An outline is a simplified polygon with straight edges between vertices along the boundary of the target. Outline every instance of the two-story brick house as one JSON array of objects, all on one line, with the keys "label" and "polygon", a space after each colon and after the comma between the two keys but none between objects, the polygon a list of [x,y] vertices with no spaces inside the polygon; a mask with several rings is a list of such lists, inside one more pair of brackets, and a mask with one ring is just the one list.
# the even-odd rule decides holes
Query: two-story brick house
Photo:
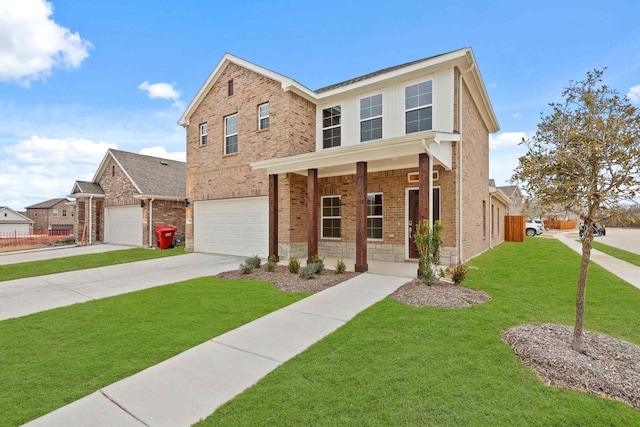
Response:
[{"label": "two-story brick house", "polygon": [[501,221],[509,201],[504,197],[493,197],[488,189],[489,171],[488,135],[499,128],[471,49],[467,48],[389,68],[313,91],[291,79],[226,53],[181,117],[179,124],[187,128],[187,196],[192,203],[187,212],[186,243],[189,250],[231,254],[310,258],[314,254],[354,259],[356,271],[367,271],[367,260],[403,261],[417,258],[412,233],[420,219],[441,219],[444,224],[442,262],[465,260],[502,241],[504,234],[490,224]]},{"label": "two-story brick house", "polygon": [[55,198],[26,207],[26,216],[30,219],[34,221],[33,228],[33,232],[44,233],[52,231],[57,232],[68,232],[73,235],[75,222],[75,203],[66,198]]}]

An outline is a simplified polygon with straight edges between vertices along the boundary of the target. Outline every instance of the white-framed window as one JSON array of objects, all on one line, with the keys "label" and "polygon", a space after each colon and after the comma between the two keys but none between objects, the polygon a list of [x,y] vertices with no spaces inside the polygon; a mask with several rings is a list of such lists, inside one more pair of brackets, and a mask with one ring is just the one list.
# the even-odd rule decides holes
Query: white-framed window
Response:
[{"label": "white-framed window", "polygon": [[207,123],[203,123],[199,125],[199,141],[200,145],[206,145],[207,141],[207,137],[208,129]]},{"label": "white-framed window", "polygon": [[405,118],[406,134],[432,130],[432,100],[433,96],[432,85],[432,81],[427,81],[405,87]]},{"label": "white-framed window", "polygon": [[224,133],[225,139],[224,154],[228,154],[237,153],[238,149],[238,117],[237,113],[231,115],[224,118]]},{"label": "white-framed window", "polygon": [[53,209],[52,212],[52,216],[54,217],[58,217],[58,211],[57,209]]},{"label": "white-framed window", "polygon": [[376,95],[360,99],[360,130],[361,136],[360,141],[363,142],[382,138],[382,94]]},{"label": "white-framed window", "polygon": [[269,128],[269,123],[270,107],[268,102],[258,105],[258,129],[263,130]]},{"label": "white-framed window", "polygon": [[341,196],[323,196],[321,199],[321,234],[322,238],[331,239],[341,239]]},{"label": "white-framed window", "polygon": [[341,106],[338,105],[324,109],[323,108],[322,117],[323,132],[322,136],[323,140],[323,148],[341,147]]},{"label": "white-framed window", "polygon": [[63,209],[62,212],[62,217],[67,217],[67,210]]},{"label": "white-framed window", "polygon": [[383,193],[369,193],[367,196],[367,238],[370,239],[382,240],[384,235],[383,232]]}]

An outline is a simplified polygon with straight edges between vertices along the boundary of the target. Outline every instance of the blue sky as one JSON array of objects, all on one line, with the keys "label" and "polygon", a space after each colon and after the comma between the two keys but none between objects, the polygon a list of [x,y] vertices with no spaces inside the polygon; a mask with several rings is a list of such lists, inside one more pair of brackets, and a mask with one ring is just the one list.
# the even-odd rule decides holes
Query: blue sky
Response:
[{"label": "blue sky", "polygon": [[389,2],[281,1],[277,2],[155,1],[0,0],[0,204],[20,210],[31,204],[69,194],[75,179],[91,180],[108,147],[184,160],[185,134],[176,122],[225,51],[294,79],[312,89],[336,83],[368,72],[464,47],[472,47],[502,130],[491,137],[490,174],[500,186],[507,183],[524,149],[516,143],[535,131],[541,112],[549,112],[548,103],[559,100],[562,89],[570,80],[581,80],[589,69],[608,67],[604,81],[640,105],[640,1],[545,1],[531,2],[499,1],[401,1]]}]

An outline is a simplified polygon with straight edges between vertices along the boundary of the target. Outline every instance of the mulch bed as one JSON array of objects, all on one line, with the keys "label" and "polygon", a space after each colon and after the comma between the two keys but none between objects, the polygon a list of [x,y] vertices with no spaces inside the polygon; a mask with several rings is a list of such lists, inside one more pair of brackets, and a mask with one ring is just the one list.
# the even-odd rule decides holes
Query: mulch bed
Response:
[{"label": "mulch bed", "polygon": [[420,307],[426,306],[440,308],[465,308],[492,300],[487,294],[481,291],[460,286],[441,281],[435,281],[430,287],[419,279],[415,279],[410,282],[402,286],[393,293],[390,296],[398,301],[411,306]]},{"label": "mulch bed", "polygon": [[309,292],[316,293],[338,284],[344,281],[359,275],[361,273],[347,272],[338,275],[332,270],[325,270],[311,279],[304,279],[299,277],[299,274],[294,274],[289,272],[287,266],[277,266],[274,272],[267,271],[266,266],[262,265],[261,267],[254,269],[250,274],[245,274],[238,270],[224,272],[214,276],[221,279],[242,280],[262,280],[272,282],[281,292]]},{"label": "mulch bed", "polygon": [[515,327],[502,332],[502,339],[509,344],[520,359],[529,367],[534,370],[540,379],[548,385],[591,393],[599,396],[622,401],[636,408],[640,408],[640,346],[609,336],[585,331],[585,354],[574,351],[571,347],[573,327],[551,324],[529,324]]}]

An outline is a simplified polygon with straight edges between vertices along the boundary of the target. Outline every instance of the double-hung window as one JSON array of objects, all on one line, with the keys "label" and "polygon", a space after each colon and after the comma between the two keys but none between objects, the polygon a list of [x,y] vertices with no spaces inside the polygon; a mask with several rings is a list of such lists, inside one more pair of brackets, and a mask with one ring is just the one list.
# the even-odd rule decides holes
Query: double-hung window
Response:
[{"label": "double-hung window", "polygon": [[58,217],[58,211],[57,209],[53,209],[52,212],[52,216],[54,217]]},{"label": "double-hung window", "polygon": [[206,145],[207,141],[207,131],[208,133],[207,127],[207,123],[201,123],[199,127],[199,141],[200,145]]},{"label": "double-hung window", "polygon": [[341,196],[327,196],[322,198],[322,207],[321,211],[322,223],[322,232],[321,234],[322,238],[330,238],[337,239],[341,238]]},{"label": "double-hung window", "polygon": [[238,149],[238,117],[237,113],[232,115],[224,117],[224,134],[225,138],[224,155],[228,154],[237,153]]},{"label": "double-hung window", "polygon": [[432,80],[405,87],[405,125],[407,134],[425,131],[432,130]]},{"label": "double-hung window", "polygon": [[370,97],[360,99],[360,127],[361,137],[360,141],[363,142],[382,138],[382,94],[378,94]]},{"label": "double-hung window", "polygon": [[62,217],[67,217],[67,210],[62,210]]},{"label": "double-hung window", "polygon": [[269,113],[270,115],[269,102],[261,104],[258,107],[258,128],[259,130],[263,130],[269,128]]},{"label": "double-hung window", "polygon": [[329,108],[323,109],[322,115],[323,115],[322,121],[323,131],[323,148],[339,147],[341,144],[341,106],[337,105]]},{"label": "double-hung window", "polygon": [[383,239],[383,193],[371,193],[367,195],[367,239]]}]

